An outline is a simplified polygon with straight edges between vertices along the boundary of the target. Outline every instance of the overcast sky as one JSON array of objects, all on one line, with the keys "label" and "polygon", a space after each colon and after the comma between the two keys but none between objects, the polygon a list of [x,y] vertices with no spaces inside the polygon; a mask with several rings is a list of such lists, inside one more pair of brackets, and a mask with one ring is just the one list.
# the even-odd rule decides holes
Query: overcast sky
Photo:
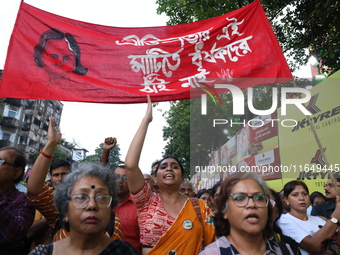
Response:
[{"label": "overcast sky", "polygon": [[[72,142],[73,138],[79,141],[82,148],[88,149],[90,155],[98,145],[104,141],[105,137],[112,136],[118,138],[118,143],[121,149],[122,160],[124,160],[129,145],[137,129],[146,110],[146,104],[139,104],[123,105],[63,102],[64,106],[61,121],[61,131],[68,142]],[[168,19],[165,15],[156,15],[156,0],[39,0],[25,0],[25,2],[36,7],[55,14],[74,19],[97,24],[121,27],[137,27],[164,26]],[[159,109],[165,110],[169,108],[169,103],[160,103],[160,107],[154,108],[154,119],[150,126],[141,159],[140,166],[143,172],[149,172],[151,164],[155,159],[160,159],[165,143],[162,138],[162,129],[165,125],[165,121]],[[13,27],[21,0],[0,0],[0,69],[3,69],[7,52],[8,43]]]}]

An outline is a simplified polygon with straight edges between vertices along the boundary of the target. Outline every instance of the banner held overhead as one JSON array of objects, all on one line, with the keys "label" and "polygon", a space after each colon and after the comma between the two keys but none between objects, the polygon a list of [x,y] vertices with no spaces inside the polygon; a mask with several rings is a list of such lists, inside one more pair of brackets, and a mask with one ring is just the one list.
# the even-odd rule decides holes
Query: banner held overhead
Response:
[{"label": "banner held overhead", "polygon": [[87,23],[59,16],[36,8],[22,1],[11,38],[0,88],[0,97],[90,102],[109,103],[138,103],[145,102],[147,93],[151,96],[153,102],[190,99],[190,88],[198,88],[203,84],[217,84],[227,78],[286,78],[291,79],[292,75],[259,0],[246,6],[221,16],[192,23],[159,27],[122,28],[105,26]]}]

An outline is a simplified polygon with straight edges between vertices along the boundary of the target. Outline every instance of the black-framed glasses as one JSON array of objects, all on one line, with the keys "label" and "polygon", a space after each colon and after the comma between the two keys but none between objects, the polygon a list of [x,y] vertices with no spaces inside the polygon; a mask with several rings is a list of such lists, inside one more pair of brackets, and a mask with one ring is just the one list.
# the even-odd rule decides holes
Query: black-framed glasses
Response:
[{"label": "black-framed glasses", "polygon": [[250,197],[251,198],[252,198],[254,202],[257,207],[267,207],[269,202],[269,198],[266,195],[262,194],[256,194],[252,196],[250,196],[244,193],[235,193],[230,195],[235,206],[240,207],[244,207],[248,205]]},{"label": "black-framed glasses", "polygon": [[15,167],[17,167],[15,165],[10,163],[3,159],[0,159],[0,166],[3,165],[9,165]]},{"label": "black-framed glasses", "polygon": [[73,205],[76,209],[83,209],[87,207],[89,203],[91,198],[94,198],[96,203],[99,208],[108,208],[111,204],[112,200],[112,196],[108,195],[98,195],[94,197],[89,197],[88,195],[84,194],[73,194],[75,195],[70,195],[70,199]]}]

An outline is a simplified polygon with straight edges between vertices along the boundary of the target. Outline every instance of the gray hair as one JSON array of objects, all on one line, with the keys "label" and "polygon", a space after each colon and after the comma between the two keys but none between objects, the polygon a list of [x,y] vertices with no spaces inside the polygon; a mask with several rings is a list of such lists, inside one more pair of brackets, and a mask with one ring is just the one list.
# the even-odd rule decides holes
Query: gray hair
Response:
[{"label": "gray hair", "polygon": [[77,181],[84,177],[96,177],[102,180],[105,185],[107,185],[109,192],[112,197],[111,208],[114,208],[118,203],[116,196],[117,196],[117,185],[116,178],[113,172],[108,168],[100,164],[89,162],[83,162],[85,163],[80,163],[75,166],[70,173],[66,175],[62,182],[59,183],[55,189],[54,194],[54,202],[57,209],[61,218],[64,218],[68,210],[68,202],[70,199],[70,195],[73,187]]}]

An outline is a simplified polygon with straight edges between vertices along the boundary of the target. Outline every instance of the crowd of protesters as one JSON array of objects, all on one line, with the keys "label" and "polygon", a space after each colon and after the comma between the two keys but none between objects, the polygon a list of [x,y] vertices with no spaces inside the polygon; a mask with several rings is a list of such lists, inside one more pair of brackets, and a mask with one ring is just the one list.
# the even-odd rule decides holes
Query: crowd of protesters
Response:
[{"label": "crowd of protesters", "polygon": [[[325,196],[319,192],[313,192],[310,196],[308,187],[303,181],[293,180],[286,183],[280,193],[270,189],[258,174],[237,172],[216,184],[210,189],[202,189],[196,195],[192,183],[184,179],[184,170],[180,160],[175,157],[165,157],[152,163],[151,173],[143,173],[138,165],[149,125],[152,121],[152,106],[149,96],[147,110],[133,138],[126,156],[124,165],[120,165],[113,171],[108,169],[110,151],[116,146],[117,140],[111,137],[105,138],[102,156],[99,163],[81,163],[72,165],[65,161],[52,161],[55,149],[61,140],[61,135],[56,128],[54,118],[50,118],[47,140],[32,168],[26,172],[26,193],[20,191],[16,188],[24,176],[27,163],[24,154],[15,148],[9,147],[0,148],[0,254],[36,255],[49,254],[82,254],[125,254],[176,255],[219,254],[223,255],[240,254],[262,255],[311,254],[340,254],[340,237],[338,233],[340,222],[340,205],[337,189],[340,185],[340,179],[328,180],[324,188]],[[49,174],[51,185],[45,182]]]}]

